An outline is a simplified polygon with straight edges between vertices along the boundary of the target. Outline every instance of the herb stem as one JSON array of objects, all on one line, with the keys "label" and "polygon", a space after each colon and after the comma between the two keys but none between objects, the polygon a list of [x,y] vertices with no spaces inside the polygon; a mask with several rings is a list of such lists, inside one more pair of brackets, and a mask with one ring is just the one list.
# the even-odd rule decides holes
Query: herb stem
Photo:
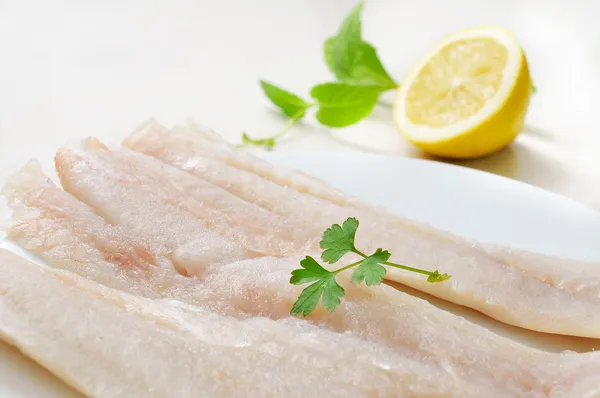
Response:
[{"label": "herb stem", "polygon": [[432,272],[412,267],[394,263],[390,262],[383,262],[384,265],[392,266],[393,267],[410,271],[430,276],[431,275],[435,273],[433,272]]},{"label": "herb stem", "polygon": [[338,269],[338,270],[332,272],[335,274],[337,274],[343,271],[353,267],[361,263],[364,260],[360,259],[362,260],[357,261],[346,266]]},{"label": "herb stem", "polygon": [[286,122],[280,131],[280,132],[274,135],[267,139],[274,140],[276,140],[282,137],[288,133],[293,126],[304,114],[306,110],[307,109],[311,107],[315,106],[315,104],[310,104],[307,108],[299,111]]},{"label": "herb stem", "polygon": [[378,101],[378,105],[388,108],[393,108],[393,103],[382,101]]},{"label": "herb stem", "polygon": [[357,249],[355,247],[352,251],[356,254],[364,258],[368,257],[363,253]]},{"label": "herb stem", "polygon": [[[430,276],[431,275],[435,273],[433,272],[432,272],[408,266],[390,262],[383,262],[382,264],[397,268],[406,270],[426,275]],[[356,254],[364,258],[365,258],[369,257],[367,256],[356,248],[355,247],[352,251]]]},{"label": "herb stem", "polygon": [[313,103],[314,104],[308,104],[304,109],[300,110],[290,118],[289,118],[280,131],[276,134],[267,138],[255,139],[248,137],[245,133],[243,134],[244,140],[242,143],[237,145],[238,148],[242,148],[252,144],[253,145],[263,145],[268,151],[274,147],[276,140],[282,137],[288,133],[296,122],[304,116],[306,110],[317,105]]},{"label": "herb stem", "polygon": [[[432,272],[408,266],[390,262],[383,262],[382,264],[397,268],[406,270],[426,275],[430,276],[434,274],[434,272]],[[356,248],[355,248],[351,251],[358,255],[364,258],[365,258],[369,257],[367,256]]]}]

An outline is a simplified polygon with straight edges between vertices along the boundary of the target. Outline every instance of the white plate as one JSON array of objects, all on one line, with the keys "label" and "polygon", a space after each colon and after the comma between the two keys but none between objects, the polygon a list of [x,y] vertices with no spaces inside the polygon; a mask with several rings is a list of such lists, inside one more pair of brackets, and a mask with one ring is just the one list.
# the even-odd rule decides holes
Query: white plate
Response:
[{"label": "white plate", "polygon": [[[266,153],[262,155],[265,159],[307,172],[328,182],[340,189],[372,203],[384,206],[402,216],[425,222],[467,237],[555,255],[600,261],[600,213],[568,199],[519,182],[470,169],[428,161],[363,154],[310,154]],[[0,346],[0,398],[43,397],[76,397],[61,382],[56,381],[39,367],[19,355],[15,350]],[[435,304],[458,313],[499,333],[510,336],[527,344],[554,351],[563,349],[586,350],[600,346],[596,341],[538,334],[499,324],[469,310],[426,297]],[[2,246],[11,247],[5,241]]]},{"label": "white plate", "polygon": [[472,169],[430,161],[369,154],[344,153],[327,155],[321,154],[287,154],[280,151],[261,155],[265,159],[317,176],[345,192],[359,197],[371,203],[383,206],[404,217],[429,223],[435,226],[469,238],[560,256],[600,261],[600,213],[588,207],[566,198],[518,181]]}]

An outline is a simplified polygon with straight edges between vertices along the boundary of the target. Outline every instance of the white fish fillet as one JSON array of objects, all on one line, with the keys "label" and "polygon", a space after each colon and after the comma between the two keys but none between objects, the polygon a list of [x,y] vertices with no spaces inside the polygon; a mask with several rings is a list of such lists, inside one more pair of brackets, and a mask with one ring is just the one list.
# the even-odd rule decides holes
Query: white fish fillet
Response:
[{"label": "white fish fillet", "polygon": [[259,317],[242,321],[196,308],[137,297],[96,284],[66,272],[31,263],[6,251],[0,250],[0,337],[15,346],[69,384],[88,396],[106,398],[161,397],[296,397],[317,396],[340,397],[379,397],[422,396],[427,397],[476,396],[481,393],[454,379],[450,373],[439,367],[397,354],[382,346],[317,328],[296,320],[275,321]]},{"label": "white fish fillet", "polygon": [[[114,260],[113,252],[105,254],[106,246],[98,245],[106,231],[139,251],[133,238],[127,236],[116,226],[107,225],[85,205],[47,181],[35,164],[31,164],[11,179],[5,191],[13,208],[13,225],[8,232],[15,241],[39,255],[53,266],[68,269],[82,276],[144,296],[176,299],[239,318],[261,315],[275,319],[287,318],[289,310],[301,288],[288,284],[290,270],[297,266],[297,260],[264,257],[226,264],[205,265],[200,279],[183,277],[164,272],[160,265],[146,264],[146,273],[125,274],[122,268],[139,268],[136,262],[125,264]],[[348,332],[364,340],[384,344],[397,354],[406,356],[447,372],[473,389],[481,389],[491,396],[513,396],[517,395],[544,396],[551,393],[555,396],[580,389],[585,392],[593,391],[600,383],[591,384],[590,377],[600,370],[600,366],[587,355],[563,355],[543,353],[498,336],[457,316],[439,309],[422,300],[384,286],[367,288],[350,284],[346,275],[339,275],[348,292],[341,306],[331,315],[321,308],[309,318],[316,324],[338,332]],[[54,238],[58,230],[63,238],[61,250],[56,250]],[[113,258],[114,264],[106,261],[97,263],[97,258]],[[586,371],[579,369],[582,363],[586,363]],[[147,258],[157,258],[150,253]]]},{"label": "white fish fillet", "polygon": [[[363,206],[362,202],[339,191],[322,181],[299,171],[276,167],[244,151],[238,151],[233,147],[225,142],[218,134],[206,128],[202,128],[190,121],[187,126],[177,126],[173,129],[174,133],[180,133],[186,136],[191,146],[192,153],[201,154],[202,157],[216,161],[221,161],[232,165],[237,168],[262,176],[268,180],[302,193],[306,193],[317,198],[323,199],[339,205],[348,205]],[[162,134],[169,131],[152,118],[141,125],[125,140],[124,145],[133,148],[139,145],[143,147],[156,149],[151,141],[148,145],[139,141],[155,133]],[[196,164],[197,157],[184,156],[190,152],[181,152],[180,156],[185,158],[187,168],[198,167],[204,167],[204,160]],[[235,189],[240,187],[231,187]]]},{"label": "white fish fillet", "polygon": [[357,244],[367,252],[381,246],[393,253],[393,261],[428,269],[438,269],[452,275],[452,280],[439,284],[429,284],[419,275],[395,269],[388,269],[386,278],[458,304],[470,307],[500,321],[536,331],[577,336],[600,338],[600,264],[553,258],[499,247],[481,246],[427,226],[409,221],[341,194],[323,183],[259,160],[246,153],[234,150],[214,138],[210,138],[201,130],[171,132],[153,121],[149,121],[123,142],[127,147],[155,157],[208,182],[218,185],[239,197],[287,218],[290,224],[317,235],[333,223],[339,223],[349,216],[356,216],[361,222]]},{"label": "white fish fillet", "polygon": [[[111,224],[119,224],[133,233],[144,233],[152,245],[164,245],[173,252],[173,257],[176,264],[179,253],[193,254],[198,260],[208,252],[217,252],[231,260],[268,255],[288,255],[304,250],[309,236],[304,231],[289,227],[286,218],[256,206],[225,191],[216,185],[203,181],[155,159],[129,150],[109,150],[95,139],[83,140],[80,148],[61,148],[56,155],[56,166],[64,188],[92,207]],[[97,187],[108,187],[98,196]],[[78,178],[79,173],[87,174],[87,178]],[[91,169],[97,169],[95,173],[87,173]],[[205,261],[214,261],[211,257]]]},{"label": "white fish fillet", "polygon": [[8,180],[2,190],[2,194],[9,199],[13,216],[8,235],[26,249],[37,254],[44,254],[44,258],[51,263],[53,258],[60,259],[61,268],[79,273],[99,283],[123,290],[130,290],[129,276],[139,280],[147,280],[151,271],[153,279],[152,289],[145,288],[139,283],[140,294],[152,297],[157,287],[159,279],[163,281],[162,289],[167,291],[166,281],[179,274],[168,258],[168,253],[157,246],[152,246],[141,240],[134,242],[117,228],[111,225],[74,197],[56,186],[43,172],[37,161],[30,161],[24,168]]}]

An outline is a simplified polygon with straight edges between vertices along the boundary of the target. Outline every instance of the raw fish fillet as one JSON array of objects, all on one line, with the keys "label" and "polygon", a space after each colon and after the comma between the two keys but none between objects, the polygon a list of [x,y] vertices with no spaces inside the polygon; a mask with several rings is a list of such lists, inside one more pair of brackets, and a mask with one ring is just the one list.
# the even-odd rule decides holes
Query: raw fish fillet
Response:
[{"label": "raw fish fillet", "polygon": [[152,120],[142,126],[123,142],[127,147],[157,158],[205,181],[215,184],[245,200],[287,218],[290,225],[316,237],[326,228],[351,216],[359,218],[361,224],[356,241],[363,252],[371,252],[380,246],[390,251],[394,262],[432,270],[437,269],[452,275],[452,279],[444,283],[430,284],[420,275],[388,267],[386,278],[452,302],[472,308],[502,322],[536,331],[577,336],[600,338],[600,265],[593,263],[555,258],[498,247],[482,246],[422,224],[412,222],[347,196],[317,180],[270,164],[241,151],[235,151],[212,135],[200,129],[170,131]]},{"label": "raw fish fillet", "polygon": [[[2,194],[8,199],[13,215],[7,235],[24,248],[39,255],[52,264],[54,259],[60,259],[60,267],[83,275],[99,283],[122,290],[129,290],[129,280],[147,280],[151,272],[153,279],[152,290],[138,283],[139,294],[156,298],[159,280],[166,281],[179,274],[169,259],[167,252],[140,240],[133,241],[117,228],[109,224],[79,200],[56,186],[43,172],[39,163],[32,160],[16,174],[10,178],[2,189]],[[168,285],[163,285],[162,290],[168,289]]]},{"label": "raw fish fillet", "polygon": [[[323,200],[341,206],[361,207],[365,206],[362,202],[335,189],[322,181],[297,171],[275,166],[244,151],[236,150],[225,143],[219,136],[207,129],[201,129],[192,124],[189,128],[179,127],[176,132],[171,132],[153,119],[142,125],[122,143],[126,147],[153,156],[190,173],[200,176],[242,198],[285,216],[298,211],[290,197],[301,198],[305,201],[314,198],[311,203],[319,203]],[[164,139],[174,141],[162,143]]]},{"label": "raw fish fillet", "polygon": [[[175,263],[186,262],[178,256],[194,256],[195,261],[215,262],[210,253],[218,253],[230,260],[242,259],[267,255],[283,256],[305,251],[310,242],[310,235],[289,225],[287,219],[235,196],[213,184],[199,179],[155,159],[126,149],[110,150],[95,139],[87,139],[81,142],[81,146],[60,148],[56,156],[56,166],[64,188],[78,198],[88,204],[111,224],[119,225],[133,234],[144,234],[152,246],[160,246],[172,252],[172,258]],[[104,191],[99,194],[99,187]]]},{"label": "raw fish fillet", "polygon": [[0,249],[0,338],[12,344],[73,387],[90,397],[109,398],[146,397],[150,398],[287,397],[384,397],[413,396],[426,397],[478,397],[482,392],[454,378],[451,372],[441,367],[390,351],[384,346],[311,326],[299,320],[274,321],[266,318],[239,320],[175,302],[158,301],[134,296],[96,284],[71,273],[32,263],[6,251]]},{"label": "raw fish fillet", "polygon": [[[288,284],[290,270],[297,267],[297,259],[263,257],[225,264],[221,262],[205,265],[199,277],[186,277],[164,271],[170,268],[155,260],[160,257],[149,251],[146,257],[153,260],[140,267],[137,262],[125,263],[116,261],[113,251],[103,254],[112,246],[98,245],[107,230],[116,239],[139,250],[136,239],[121,230],[119,225],[108,225],[84,204],[49,182],[34,162],[10,179],[5,191],[13,211],[13,225],[8,231],[10,237],[57,268],[66,268],[84,277],[143,296],[173,299],[240,319],[264,316],[276,320],[287,320],[290,307],[302,288]],[[350,283],[347,273],[340,275],[340,281],[346,288],[346,295],[340,307],[330,314],[320,307],[310,317],[311,322],[324,328],[385,346],[396,355],[404,356],[434,368],[436,372],[446,372],[456,380],[469,385],[468,391],[485,391],[487,396],[559,396],[576,391],[587,394],[600,386],[600,381],[594,382],[600,365],[595,356],[583,354],[549,354],[515,343],[419,299],[386,286],[374,287],[356,286]],[[127,268],[144,268],[144,273],[126,273]],[[62,238],[60,251],[55,248],[57,231]],[[85,248],[80,250],[70,250],[71,246]],[[105,257],[113,261],[97,262]]]}]

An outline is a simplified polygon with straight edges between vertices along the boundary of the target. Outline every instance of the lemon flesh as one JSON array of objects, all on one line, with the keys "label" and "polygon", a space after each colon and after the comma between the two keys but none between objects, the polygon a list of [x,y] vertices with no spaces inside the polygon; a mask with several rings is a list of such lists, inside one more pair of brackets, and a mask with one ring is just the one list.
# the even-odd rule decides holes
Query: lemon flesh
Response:
[{"label": "lemon flesh", "polygon": [[451,158],[474,158],[492,153],[509,144],[522,129],[529,101],[531,83],[526,58],[516,38],[509,32],[499,28],[490,27],[472,29],[455,34],[440,43],[408,74],[398,92],[394,108],[394,116],[399,130],[412,142],[426,152],[439,156]]}]

